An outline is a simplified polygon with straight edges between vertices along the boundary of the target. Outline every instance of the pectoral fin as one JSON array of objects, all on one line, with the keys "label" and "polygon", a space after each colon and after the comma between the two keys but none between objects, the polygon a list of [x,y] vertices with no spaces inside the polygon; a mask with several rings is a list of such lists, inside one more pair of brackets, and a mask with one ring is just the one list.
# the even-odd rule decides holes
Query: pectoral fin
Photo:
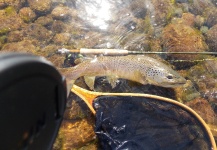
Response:
[{"label": "pectoral fin", "polygon": [[84,76],[84,80],[88,87],[92,90],[94,90],[95,76]]},{"label": "pectoral fin", "polygon": [[140,71],[134,71],[134,78],[135,80],[133,81],[136,81],[142,84],[147,84],[148,82],[149,81],[145,79],[144,75],[142,75]]}]

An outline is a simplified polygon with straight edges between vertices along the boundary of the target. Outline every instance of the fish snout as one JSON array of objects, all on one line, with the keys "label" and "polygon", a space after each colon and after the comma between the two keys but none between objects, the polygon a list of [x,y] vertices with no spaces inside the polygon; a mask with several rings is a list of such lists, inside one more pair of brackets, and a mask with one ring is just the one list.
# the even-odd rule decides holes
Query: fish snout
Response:
[{"label": "fish snout", "polygon": [[163,82],[160,83],[160,86],[170,88],[183,86],[187,81],[185,78],[180,76],[181,77],[171,79],[167,80],[169,79],[163,81]]},{"label": "fish snout", "polygon": [[187,81],[184,77],[180,77],[175,79],[174,80],[171,84],[171,87],[176,87],[184,85]]}]

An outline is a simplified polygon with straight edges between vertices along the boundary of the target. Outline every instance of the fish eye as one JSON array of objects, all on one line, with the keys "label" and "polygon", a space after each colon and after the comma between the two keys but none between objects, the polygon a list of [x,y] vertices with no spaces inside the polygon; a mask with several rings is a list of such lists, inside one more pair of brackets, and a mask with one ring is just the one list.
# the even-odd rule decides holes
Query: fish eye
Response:
[{"label": "fish eye", "polygon": [[168,75],[167,77],[166,75],[167,79],[173,79],[173,76],[172,75]]}]

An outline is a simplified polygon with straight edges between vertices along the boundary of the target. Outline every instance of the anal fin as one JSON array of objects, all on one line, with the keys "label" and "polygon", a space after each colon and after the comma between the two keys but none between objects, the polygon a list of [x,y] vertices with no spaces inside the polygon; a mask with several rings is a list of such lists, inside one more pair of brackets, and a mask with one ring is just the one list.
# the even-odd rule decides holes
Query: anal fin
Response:
[{"label": "anal fin", "polygon": [[118,77],[116,76],[107,76],[107,79],[110,84],[111,84],[112,88],[112,89],[116,87],[116,83],[118,79]]}]

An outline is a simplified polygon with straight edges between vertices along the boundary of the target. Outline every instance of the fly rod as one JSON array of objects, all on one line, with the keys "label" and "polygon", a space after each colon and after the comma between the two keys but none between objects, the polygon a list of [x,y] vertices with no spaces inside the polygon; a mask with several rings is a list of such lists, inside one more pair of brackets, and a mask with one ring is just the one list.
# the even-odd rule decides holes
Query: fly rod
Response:
[{"label": "fly rod", "polygon": [[123,49],[90,49],[86,48],[74,49],[71,50],[64,48],[60,49],[58,49],[58,53],[65,54],[73,53],[88,54],[95,54],[112,55],[127,55],[150,54],[195,54],[212,55],[217,55],[217,52],[157,52],[141,51],[131,51]]}]

